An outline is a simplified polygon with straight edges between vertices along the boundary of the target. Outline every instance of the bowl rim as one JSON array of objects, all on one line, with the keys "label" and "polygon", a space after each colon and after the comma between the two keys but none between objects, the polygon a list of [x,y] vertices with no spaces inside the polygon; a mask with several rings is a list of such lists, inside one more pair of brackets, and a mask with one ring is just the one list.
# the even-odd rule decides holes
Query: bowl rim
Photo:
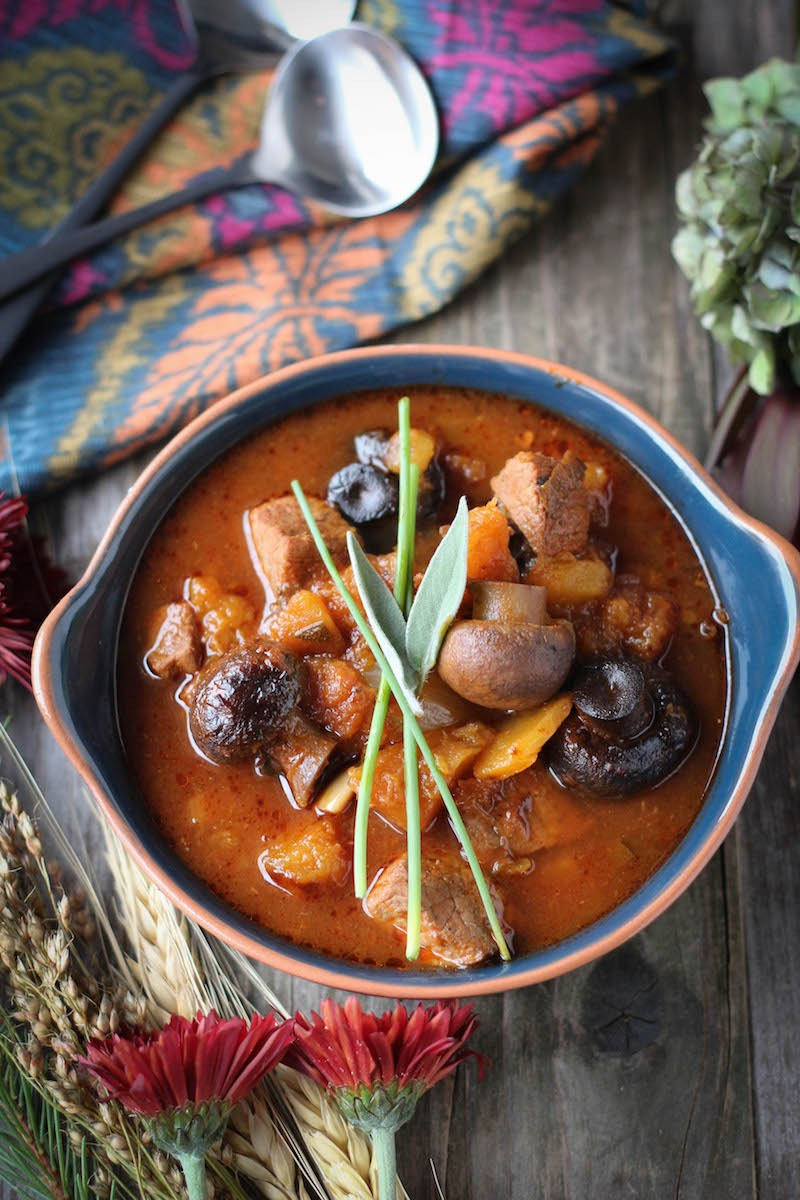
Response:
[{"label": "bowl rim", "polygon": [[108,549],[132,506],[178,450],[192,441],[197,434],[255,395],[293,381],[304,374],[350,362],[408,356],[489,360],[512,367],[554,375],[607,399],[633,417],[657,442],[661,442],[715,498],[732,522],[775,550],[789,571],[800,604],[800,554],[786,539],[737,507],[691,452],[652,415],[622,394],[584,372],[538,356],[487,347],[438,344],[398,343],[337,351],[285,366],[240,388],[210,406],[171,438],[147,465],[122,500],[80,579],[49,613],[36,638],[32,661],[33,691],[41,713],[63,752],[87,785],[105,819],[143,873],[186,915],[224,942],[259,962],[316,984],[385,997],[432,998],[493,994],[551,979],[597,959],[629,939],[666,910],[699,874],[728,834],[753,784],[766,744],[788,684],[800,660],[800,624],[795,624],[793,636],[784,646],[782,668],[772,680],[772,692],[758,722],[744,766],[718,820],[683,870],[635,913],[588,945],[567,951],[555,964],[540,964],[505,975],[488,972],[486,978],[459,979],[459,972],[431,973],[429,982],[404,982],[403,972],[384,968],[386,979],[360,978],[357,965],[316,954],[317,961],[299,963],[282,951],[278,935],[272,935],[278,944],[269,946],[246,935],[205,909],[202,900],[191,895],[160,866],[117,809],[95,772],[92,762],[73,741],[54,693],[51,650],[60,623],[91,585],[106,560]]}]

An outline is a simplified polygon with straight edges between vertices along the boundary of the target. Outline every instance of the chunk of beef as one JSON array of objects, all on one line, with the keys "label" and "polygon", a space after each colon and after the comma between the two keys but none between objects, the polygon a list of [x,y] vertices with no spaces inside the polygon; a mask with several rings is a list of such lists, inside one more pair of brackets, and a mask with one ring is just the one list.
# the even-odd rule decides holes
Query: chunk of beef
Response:
[{"label": "chunk of beef", "polygon": [[[248,515],[252,544],[261,572],[274,593],[279,596],[299,588],[307,587],[325,571],[307,525],[297,502],[292,494],[264,502],[249,511]],[[323,501],[312,497],[308,504],[337,567],[347,564],[346,536],[351,527],[334,508]]]},{"label": "chunk of beef", "polygon": [[295,802],[301,808],[307,807],[313,799],[317,784],[336,746],[336,740],[301,714],[294,710],[279,728],[274,742],[269,746],[268,753],[272,762],[286,779]]},{"label": "chunk of beef", "polygon": [[300,886],[330,882],[342,882],[347,875],[349,864],[349,853],[338,838],[334,822],[327,818],[320,818],[300,832],[287,833],[280,837],[270,839],[259,856],[259,868],[265,877],[277,876]]},{"label": "chunk of beef", "polygon": [[186,600],[164,606],[157,611],[158,630],[153,646],[146,656],[147,667],[152,673],[165,680],[176,680],[195,672],[202,666],[203,650],[194,612]]},{"label": "chunk of beef", "polygon": [[[494,943],[474,881],[462,860],[456,856],[425,855],[422,861],[422,896],[421,945],[438,958],[460,967],[477,964],[493,953]],[[408,879],[407,857],[403,855],[391,861],[376,878],[366,898],[365,907],[373,918],[404,930],[406,926]]]},{"label": "chunk of beef", "polygon": [[586,547],[590,520],[589,496],[583,485],[585,466],[579,459],[569,452],[560,460],[531,451],[523,451],[508,460],[497,476],[491,480],[492,488],[511,519],[523,534],[535,553],[553,556],[564,553],[578,553]]},{"label": "chunk of beef", "polygon": [[622,579],[592,613],[576,622],[576,633],[579,653],[585,656],[612,653],[626,653],[648,661],[659,661],[667,650],[680,622],[680,608],[664,593],[647,588],[636,580]]},{"label": "chunk of beef", "polygon": [[538,851],[575,841],[595,820],[585,806],[573,799],[541,769],[533,768],[505,780],[481,781],[469,778],[459,785],[454,795],[476,853],[484,869],[494,874],[511,874],[524,873],[531,870],[533,857]]}]

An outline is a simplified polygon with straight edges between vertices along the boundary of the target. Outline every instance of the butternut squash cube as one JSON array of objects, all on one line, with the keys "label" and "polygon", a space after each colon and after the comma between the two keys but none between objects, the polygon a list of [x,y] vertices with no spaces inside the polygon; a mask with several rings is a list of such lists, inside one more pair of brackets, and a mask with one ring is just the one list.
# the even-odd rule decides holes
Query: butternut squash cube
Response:
[{"label": "butternut squash cube", "polygon": [[468,580],[484,580],[514,582],[519,582],[519,571],[515,560],[509,548],[511,529],[505,517],[500,511],[495,501],[483,506],[470,509],[468,516],[468,549],[467,572]]},{"label": "butternut squash cube", "polygon": [[[407,829],[403,749],[402,744],[391,744],[381,748],[378,754],[369,807],[396,829],[403,831]],[[441,797],[426,767],[420,762],[419,779],[420,820],[423,831],[434,821],[442,806]],[[359,766],[350,769],[348,774],[353,787],[358,790],[363,769]]]},{"label": "butternut squash cube", "polygon": [[344,639],[324,600],[313,592],[301,589],[294,593],[283,606],[270,615],[265,622],[264,632],[281,646],[300,657],[323,654],[339,657],[344,651]]},{"label": "butternut squash cube", "polygon": [[259,868],[265,877],[278,876],[300,886],[332,881],[341,882],[346,877],[349,866],[349,854],[337,836],[334,823],[327,817],[321,817],[305,828],[302,832],[287,834],[271,840],[259,856]]},{"label": "butternut squash cube", "polygon": [[253,637],[257,627],[257,615],[253,606],[243,597],[234,593],[224,593],[214,608],[209,609],[202,618],[202,636],[209,654],[216,655],[225,653]]},{"label": "butternut squash cube", "polygon": [[[410,431],[410,462],[417,465],[421,476],[433,460],[436,449],[435,439],[428,432],[412,427]],[[399,433],[395,433],[389,439],[384,456],[384,462],[388,470],[396,474],[400,473],[402,459]]]},{"label": "butternut squash cube", "polygon": [[255,634],[257,626],[257,615],[254,606],[242,595],[237,592],[225,592],[217,579],[211,576],[197,575],[187,579],[184,590],[186,598],[200,619],[202,640],[209,655],[221,655],[241,644]]},{"label": "butternut squash cube", "polygon": [[359,671],[346,660],[318,656],[309,660],[306,664],[303,706],[307,715],[330,732],[341,742],[356,739],[357,744],[345,747],[348,752],[356,752],[366,735],[375,701],[375,689],[368,685]]},{"label": "butternut squash cube", "polygon": [[547,591],[548,607],[553,609],[578,608],[603,599],[610,593],[613,585],[613,574],[606,562],[591,550],[585,557],[580,558],[567,553],[554,557],[540,555],[526,577],[525,583],[545,587]]},{"label": "butternut squash cube", "polygon": [[481,752],[493,738],[493,730],[489,726],[476,721],[462,726],[437,729],[426,736],[439,769],[449,784],[466,775]]},{"label": "butternut squash cube", "polygon": [[478,757],[473,768],[475,778],[482,780],[507,778],[530,767],[536,760],[541,749],[566,718],[572,708],[572,697],[563,692],[537,708],[509,715],[499,725],[494,738]]}]

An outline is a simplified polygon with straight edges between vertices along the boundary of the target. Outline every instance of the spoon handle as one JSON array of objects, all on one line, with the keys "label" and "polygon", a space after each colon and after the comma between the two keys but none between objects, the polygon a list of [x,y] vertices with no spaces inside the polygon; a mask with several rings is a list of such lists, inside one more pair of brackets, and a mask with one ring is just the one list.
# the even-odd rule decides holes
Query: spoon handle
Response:
[{"label": "spoon handle", "polygon": [[68,232],[86,225],[108,202],[140,156],[171,118],[212,73],[207,68],[197,66],[180,75],[116,157],[89,186],[51,236],[42,243],[0,262],[0,300],[19,292],[14,299],[0,308],[0,362],[4,359],[34,315],[55,281],[55,274],[46,279],[48,267],[37,270],[8,287],[10,277],[6,275],[6,266],[21,258],[33,260],[50,245],[59,243]]},{"label": "spoon handle", "polygon": [[0,300],[4,300],[57,268],[154,219],[221,190],[257,182],[247,158],[228,168],[219,168],[201,176],[181,190],[164,196],[155,201],[110,218],[53,237],[47,241],[28,250],[11,255],[0,263]]}]

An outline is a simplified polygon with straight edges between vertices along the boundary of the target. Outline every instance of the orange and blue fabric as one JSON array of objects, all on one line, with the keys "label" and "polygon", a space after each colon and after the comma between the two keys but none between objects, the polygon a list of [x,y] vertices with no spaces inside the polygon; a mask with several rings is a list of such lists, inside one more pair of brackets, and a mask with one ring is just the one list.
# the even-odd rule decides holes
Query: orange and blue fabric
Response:
[{"label": "orange and blue fabric", "polygon": [[[375,218],[336,223],[276,186],[254,185],[222,193],[163,218],[70,267],[0,378],[0,420],[5,437],[0,487],[38,494],[115,462],[169,435],[224,394],[282,365],[373,338],[439,310],[542,216],[587,166],[622,104],[658,86],[675,68],[674,48],[635,5],[593,0],[362,0],[357,16],[403,42],[430,81],[441,119],[441,166],[422,192],[394,212]],[[25,247],[46,236],[191,57],[191,46],[171,0],[0,0],[0,256]],[[118,194],[111,211],[122,211],[179,188],[213,166],[230,164],[255,146],[270,73],[220,80],[201,94],[172,122]]]}]

